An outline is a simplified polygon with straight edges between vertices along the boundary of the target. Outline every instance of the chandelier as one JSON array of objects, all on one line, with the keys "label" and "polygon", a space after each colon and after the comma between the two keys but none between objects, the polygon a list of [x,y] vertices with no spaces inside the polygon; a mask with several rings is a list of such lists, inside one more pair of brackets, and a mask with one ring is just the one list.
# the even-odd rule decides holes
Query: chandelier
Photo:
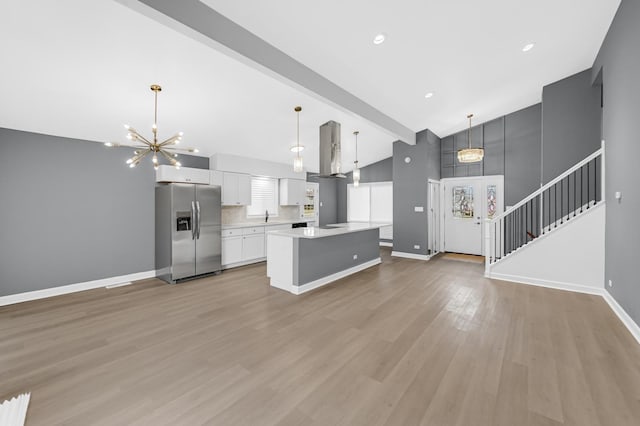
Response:
[{"label": "chandelier", "polygon": [[484,152],[484,148],[471,148],[471,120],[474,114],[470,114],[466,117],[469,119],[468,142],[468,148],[458,150],[457,156],[459,163],[472,163],[479,162],[483,160]]},{"label": "chandelier", "polygon": [[108,142],[104,144],[108,147],[127,147],[134,148],[134,155],[125,162],[132,168],[138,165],[143,158],[149,154],[152,154],[152,161],[154,169],[158,170],[159,162],[158,155],[163,156],[170,164],[179,169],[182,164],[175,159],[178,155],[177,151],[193,153],[199,153],[198,149],[189,147],[179,148],[175,146],[181,142],[183,133],[181,132],[161,142],[158,142],[157,113],[157,102],[158,94],[162,89],[160,85],[154,84],[149,87],[154,93],[155,100],[154,105],[154,123],[152,126],[152,131],[153,137],[151,142],[129,125],[123,125],[128,132],[126,138],[131,142],[127,143],[120,143]]}]

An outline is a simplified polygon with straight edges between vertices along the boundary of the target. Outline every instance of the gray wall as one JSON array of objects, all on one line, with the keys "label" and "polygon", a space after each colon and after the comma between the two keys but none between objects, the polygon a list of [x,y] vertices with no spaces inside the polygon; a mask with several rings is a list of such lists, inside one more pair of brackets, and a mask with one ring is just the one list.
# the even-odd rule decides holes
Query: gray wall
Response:
[{"label": "gray wall", "polygon": [[471,147],[484,147],[485,153],[483,161],[475,164],[465,164],[457,162],[457,151],[468,146],[468,129],[443,138],[441,144],[441,178],[476,176],[505,175],[505,205],[513,205],[540,187],[542,120],[542,104],[536,104],[496,119],[472,127],[471,140]]},{"label": "gray wall", "polygon": [[544,87],[542,96],[543,102],[542,118],[543,128],[542,142],[543,146],[542,155],[542,177],[543,183],[548,182],[590,154],[600,148],[601,132],[601,87],[597,85],[592,85],[591,68],[582,72]]},{"label": "gray wall", "polygon": [[[427,201],[428,197],[427,186],[428,179],[440,179],[440,138],[428,129],[417,133],[417,145],[409,145],[401,141],[393,142],[393,205],[394,227],[393,250],[400,252],[427,255]],[[413,207],[424,206],[424,212],[415,212]],[[406,157],[412,158],[409,163],[404,162]],[[419,248],[413,248],[417,244]]]},{"label": "gray wall", "polygon": [[[3,207],[0,211],[0,222],[4,224],[0,229],[0,296],[83,282],[155,269],[154,260],[154,197],[155,175],[149,160],[136,168],[130,169],[124,162],[131,154],[131,149],[119,148],[106,149],[102,144],[0,128],[0,191]],[[208,169],[208,158],[181,156],[183,166]]]},{"label": "gray wall", "polygon": [[338,223],[338,206],[337,179],[333,178],[322,178],[316,175],[307,172],[307,182],[314,182],[319,184],[319,225],[323,226],[327,224]]},{"label": "gray wall", "polygon": [[[294,285],[299,286],[372,260],[380,257],[380,252],[378,242],[379,231],[376,229],[363,231],[323,238],[313,239],[295,238],[293,243],[298,245],[297,249],[294,248]],[[357,255],[357,259],[353,259],[353,255]]]},{"label": "gray wall", "polygon": [[[638,131],[640,112],[640,56],[638,52],[638,42],[640,38],[640,1],[623,0],[597,57],[593,69],[593,78],[601,74],[603,87],[603,137],[606,142],[605,148],[606,160],[606,226],[605,249],[605,282],[611,278],[614,287],[605,287],[636,323],[640,325],[640,287],[638,283],[638,253],[640,253],[640,233],[637,223],[637,217],[640,210],[640,200],[637,196],[640,173],[636,160],[640,155],[640,144],[638,140]],[[615,191],[622,191],[622,199],[619,203],[614,197]]]},{"label": "gray wall", "polygon": [[[392,156],[361,168],[361,183],[386,182],[391,182],[393,178],[392,167],[393,169],[393,163]],[[352,172],[348,172],[345,179],[335,179],[337,187],[337,194],[338,200],[337,205],[338,209],[337,214],[338,222],[341,223],[347,222],[347,190],[348,184],[353,183],[353,176]]]}]

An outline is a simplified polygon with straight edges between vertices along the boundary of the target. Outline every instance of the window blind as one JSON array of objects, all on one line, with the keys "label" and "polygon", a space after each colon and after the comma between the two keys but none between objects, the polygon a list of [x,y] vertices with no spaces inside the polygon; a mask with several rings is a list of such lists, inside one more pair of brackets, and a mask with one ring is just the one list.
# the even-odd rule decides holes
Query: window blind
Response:
[{"label": "window blind", "polygon": [[278,184],[278,179],[263,177],[251,177],[251,204],[247,208],[247,216],[264,216],[267,210],[271,216],[277,216],[278,212],[279,199]]}]

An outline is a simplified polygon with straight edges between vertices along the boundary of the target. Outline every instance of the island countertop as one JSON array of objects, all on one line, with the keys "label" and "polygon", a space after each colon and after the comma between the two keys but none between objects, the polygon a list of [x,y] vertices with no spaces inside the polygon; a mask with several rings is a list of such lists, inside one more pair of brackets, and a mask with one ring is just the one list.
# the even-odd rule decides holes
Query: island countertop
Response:
[{"label": "island countertop", "polygon": [[350,222],[348,223],[342,223],[332,224],[321,227],[317,227],[297,228],[285,230],[269,231],[270,234],[294,238],[314,239],[327,237],[380,228],[387,226],[391,226],[391,223],[369,222]]}]

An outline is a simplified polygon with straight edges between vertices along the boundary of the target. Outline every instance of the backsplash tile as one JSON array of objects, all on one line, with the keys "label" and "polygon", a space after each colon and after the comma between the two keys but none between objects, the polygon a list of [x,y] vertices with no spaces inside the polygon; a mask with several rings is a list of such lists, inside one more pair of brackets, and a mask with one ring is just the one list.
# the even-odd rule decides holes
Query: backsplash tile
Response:
[{"label": "backsplash tile", "polygon": [[[223,206],[221,212],[222,213],[221,217],[223,225],[231,225],[239,223],[264,223],[264,217],[254,218],[247,218],[246,211],[246,206]],[[270,216],[270,220],[277,221],[295,221],[299,220],[303,221],[300,214],[300,207],[296,206],[280,206],[279,208],[278,217]]]}]

